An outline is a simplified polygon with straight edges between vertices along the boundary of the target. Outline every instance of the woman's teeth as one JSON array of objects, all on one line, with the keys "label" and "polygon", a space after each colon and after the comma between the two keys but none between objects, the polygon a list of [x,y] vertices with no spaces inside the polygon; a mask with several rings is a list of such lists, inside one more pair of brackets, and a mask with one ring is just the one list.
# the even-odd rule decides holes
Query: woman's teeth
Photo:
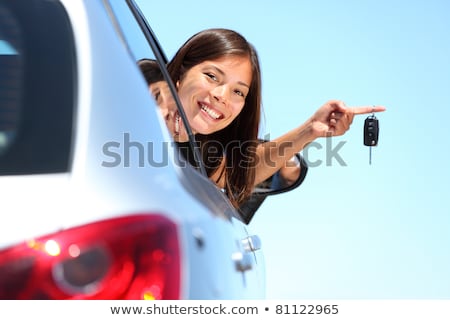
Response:
[{"label": "woman's teeth", "polygon": [[201,109],[207,113],[208,115],[214,119],[219,119],[221,116],[222,115],[218,113],[211,109],[207,106],[202,104],[201,107]]},{"label": "woman's teeth", "polygon": [[180,116],[177,114],[175,117],[175,134],[179,135],[180,129]]}]

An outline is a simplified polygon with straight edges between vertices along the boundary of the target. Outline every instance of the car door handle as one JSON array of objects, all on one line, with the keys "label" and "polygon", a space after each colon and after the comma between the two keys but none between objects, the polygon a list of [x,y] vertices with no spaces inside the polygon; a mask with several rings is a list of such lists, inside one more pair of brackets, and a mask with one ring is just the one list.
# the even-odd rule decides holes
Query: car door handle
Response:
[{"label": "car door handle", "polygon": [[240,272],[244,272],[252,269],[253,267],[253,255],[247,252],[241,253],[243,252],[237,252],[232,255],[232,260],[234,261],[236,270]]},{"label": "car door handle", "polygon": [[242,239],[242,244],[246,252],[254,252],[261,249],[261,241],[258,235],[252,235]]}]

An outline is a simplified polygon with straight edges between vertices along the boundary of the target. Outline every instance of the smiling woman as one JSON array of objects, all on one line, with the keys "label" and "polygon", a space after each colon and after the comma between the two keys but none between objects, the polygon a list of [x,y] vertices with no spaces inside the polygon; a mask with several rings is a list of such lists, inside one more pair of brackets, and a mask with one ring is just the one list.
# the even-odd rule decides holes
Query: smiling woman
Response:
[{"label": "smiling woman", "polygon": [[[186,106],[186,113],[187,119],[191,127],[196,133],[205,134],[209,134],[221,130],[230,124],[239,114],[244,106],[246,94],[248,93],[249,85],[241,81],[233,82],[232,76],[236,74],[239,75],[243,74],[247,78],[251,78],[248,59],[239,57],[231,57],[212,61],[207,61],[203,62],[189,70],[185,77],[188,81],[177,82],[177,88],[183,105]],[[183,132],[179,114],[176,112],[173,123],[168,125],[173,127],[176,141],[188,141],[188,136],[180,136]],[[154,88],[156,84],[152,82],[151,87]],[[237,59],[237,63],[233,62]]]},{"label": "smiling woman", "polygon": [[235,31],[224,29],[208,29],[194,35],[180,48],[168,65],[168,70],[172,78],[173,82],[177,84],[178,92],[190,124],[201,146],[203,160],[208,174],[218,185],[225,189],[227,194],[231,201],[236,207],[248,198],[253,189],[255,178],[256,149],[261,109],[261,79],[259,62],[256,50],[244,37]]},{"label": "smiling woman", "polygon": [[246,96],[250,88],[250,84],[252,76],[251,65],[248,57],[232,56],[211,61],[205,61],[191,68],[183,77],[182,81],[178,81],[178,92],[182,102],[186,109],[189,122],[193,130],[202,134],[209,134],[221,130],[227,126],[237,117],[244,107]]}]

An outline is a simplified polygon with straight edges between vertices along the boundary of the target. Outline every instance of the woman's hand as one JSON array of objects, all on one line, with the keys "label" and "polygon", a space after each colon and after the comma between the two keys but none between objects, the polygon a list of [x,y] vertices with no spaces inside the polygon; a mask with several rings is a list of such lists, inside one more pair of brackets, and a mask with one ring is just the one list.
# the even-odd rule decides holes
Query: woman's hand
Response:
[{"label": "woman's hand", "polygon": [[349,128],[353,121],[354,115],[365,114],[386,111],[385,107],[379,106],[347,107],[344,102],[337,100],[331,100],[326,103],[316,111],[316,112],[310,119],[312,126],[313,136],[318,137],[339,136],[344,134]]}]

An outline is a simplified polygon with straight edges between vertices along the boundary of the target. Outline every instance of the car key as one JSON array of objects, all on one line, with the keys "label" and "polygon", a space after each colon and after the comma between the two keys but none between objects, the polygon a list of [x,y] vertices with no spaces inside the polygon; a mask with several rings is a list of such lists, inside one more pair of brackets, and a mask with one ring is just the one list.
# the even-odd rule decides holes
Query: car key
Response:
[{"label": "car key", "polygon": [[364,145],[369,146],[369,164],[371,164],[372,154],[372,147],[377,146],[378,142],[379,132],[379,124],[378,120],[373,113],[372,115],[366,118],[364,125]]}]

